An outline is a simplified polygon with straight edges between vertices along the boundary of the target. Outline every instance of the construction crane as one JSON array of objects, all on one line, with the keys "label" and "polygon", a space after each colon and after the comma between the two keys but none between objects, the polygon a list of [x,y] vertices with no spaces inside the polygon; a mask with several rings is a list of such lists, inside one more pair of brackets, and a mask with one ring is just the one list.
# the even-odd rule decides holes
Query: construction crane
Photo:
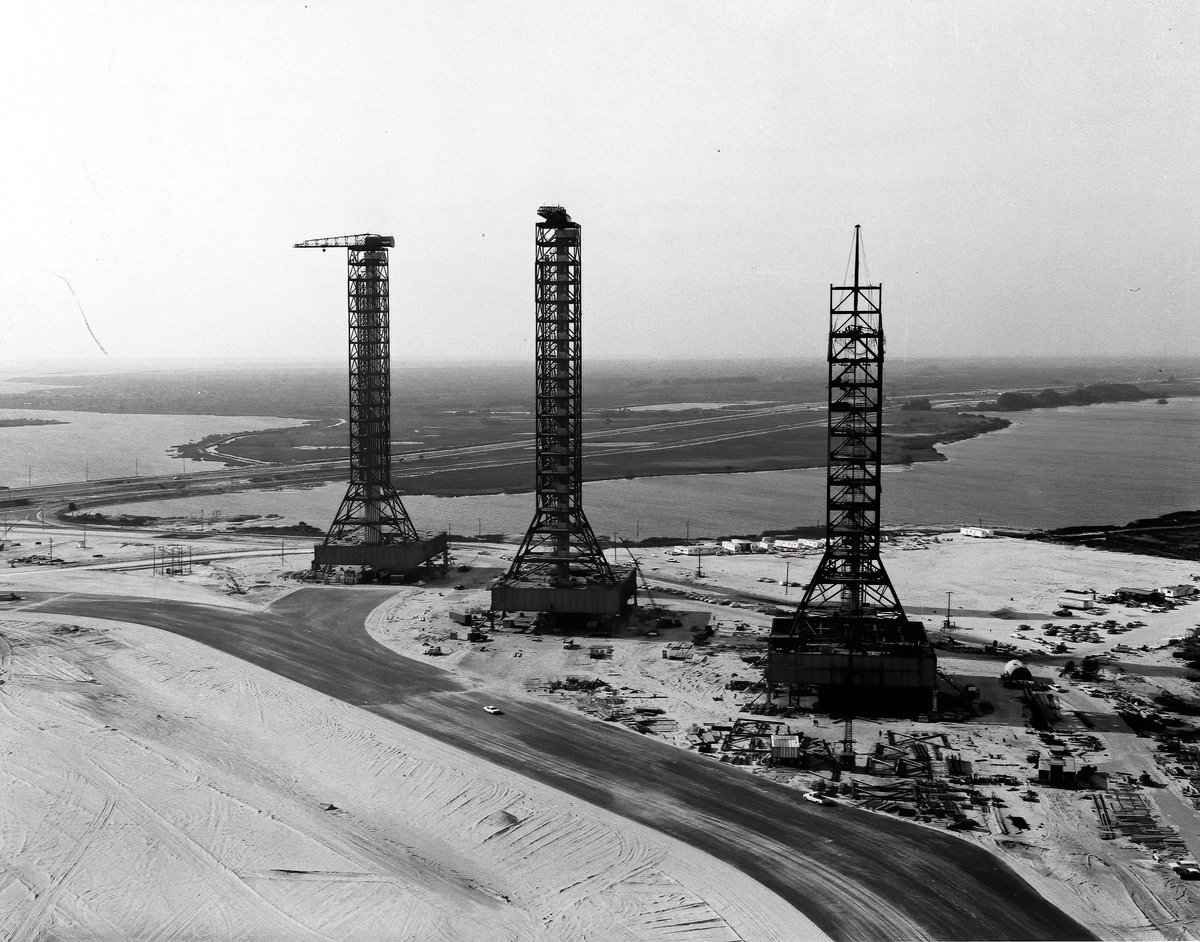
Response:
[{"label": "construction crane", "polygon": [[640,560],[633,553],[627,541],[622,540],[622,545],[632,561],[637,578],[648,600],[650,610],[657,617],[660,613],[661,609],[651,592],[649,584],[640,566]]},{"label": "construction crane", "polygon": [[297,248],[341,248],[372,250],[395,247],[395,237],[368,233],[362,234],[341,236],[303,241],[293,244]]},{"label": "construction crane", "polygon": [[366,233],[295,242],[296,248],[347,248],[348,256],[350,484],[323,545],[348,544],[376,546],[418,542],[418,535],[391,481],[390,464],[391,379],[389,317],[389,280],[388,249],[396,246],[393,236]]}]

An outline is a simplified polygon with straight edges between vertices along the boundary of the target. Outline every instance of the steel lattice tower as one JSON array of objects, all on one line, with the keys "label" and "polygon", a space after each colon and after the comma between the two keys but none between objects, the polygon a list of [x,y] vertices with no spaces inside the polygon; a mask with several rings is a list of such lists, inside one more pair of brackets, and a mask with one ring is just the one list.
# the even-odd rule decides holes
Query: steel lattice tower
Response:
[{"label": "steel lattice tower", "polygon": [[378,546],[419,541],[417,533],[399,496],[391,482],[389,290],[388,248],[395,246],[394,237],[366,234],[302,241],[294,247],[307,248],[347,247],[348,253],[350,482],[323,544],[355,544]]},{"label": "steel lattice tower", "polygon": [[582,507],[582,353],[581,330],[581,229],[560,206],[544,206],[537,211],[544,220],[536,224],[535,289],[536,319],[535,515],[505,578],[511,580],[535,580],[558,586],[569,586],[576,575],[593,584],[614,585],[618,580],[597,541]]},{"label": "steel lattice tower", "polygon": [[807,616],[818,613],[907,621],[905,613],[880,558],[880,498],[883,359],[882,285],[860,284],[861,227],[855,225],[853,285],[830,287],[827,504],[826,549],[796,614],[795,627],[803,632]]},{"label": "steel lattice tower", "polygon": [[826,548],[794,616],[773,622],[764,677],[771,688],[786,688],[790,702],[815,686],[821,710],[844,714],[842,765],[854,767],[853,717],[873,714],[918,716],[937,708],[936,656],[920,622],[909,621],[880,558],[881,439],[884,348],[881,286],[861,283],[861,231],[855,226],[853,284],[830,287],[827,504]]}]

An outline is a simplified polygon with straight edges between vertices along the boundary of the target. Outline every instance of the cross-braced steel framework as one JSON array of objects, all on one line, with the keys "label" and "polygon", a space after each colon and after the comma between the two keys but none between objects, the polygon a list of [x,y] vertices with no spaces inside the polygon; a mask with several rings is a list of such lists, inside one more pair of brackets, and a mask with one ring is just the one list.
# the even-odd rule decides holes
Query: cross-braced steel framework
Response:
[{"label": "cross-braced steel framework", "polygon": [[908,620],[880,558],[880,511],[882,400],[884,345],[881,286],[862,282],[861,231],[856,225],[853,251],[854,277],[851,285],[830,287],[827,513],[826,549],[793,618],[773,625],[765,673],[769,685],[785,688],[792,703],[802,690],[816,687],[822,710],[844,714],[844,732],[840,763],[853,768],[855,761],[853,716],[872,714],[916,716],[936,708],[936,657],[925,636],[922,623]]},{"label": "cross-braced steel framework", "polygon": [[852,286],[830,286],[827,506],[826,549],[796,613],[795,628],[803,632],[808,615],[823,614],[906,621],[905,612],[880,559],[880,498],[882,397],[884,342],[882,323],[882,285],[860,284],[861,232],[856,225],[854,243],[854,278]]},{"label": "cross-braced steel framework", "polygon": [[535,290],[536,318],[535,516],[505,578],[547,582],[553,585],[570,585],[573,577],[582,577],[591,583],[614,585],[618,580],[597,541],[582,507],[582,354],[581,331],[581,229],[560,206],[544,206],[538,211],[543,221],[536,224]]},{"label": "cross-braced steel framework", "polygon": [[321,248],[344,247],[348,249],[350,478],[348,488],[323,543],[381,545],[418,541],[418,536],[398,493],[391,484],[389,288],[388,248],[395,246],[394,237],[368,234],[302,241],[296,247]]}]

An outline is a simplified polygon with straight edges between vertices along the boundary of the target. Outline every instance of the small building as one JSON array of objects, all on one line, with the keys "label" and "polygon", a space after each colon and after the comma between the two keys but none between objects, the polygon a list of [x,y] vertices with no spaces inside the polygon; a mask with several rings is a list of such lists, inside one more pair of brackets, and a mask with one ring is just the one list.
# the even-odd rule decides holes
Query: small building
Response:
[{"label": "small building", "polygon": [[520,633],[530,632],[535,630],[537,626],[537,620],[534,616],[514,614],[503,617],[501,623],[504,629]]},{"label": "small building", "polygon": [[1181,584],[1174,586],[1169,586],[1162,589],[1163,596],[1173,599],[1184,599],[1193,598],[1200,595],[1200,589],[1193,585],[1189,584]]},{"label": "small building", "polygon": [[1058,600],[1059,609],[1065,609],[1087,611],[1093,607],[1093,602],[1091,598],[1082,596],[1063,596]]},{"label": "small building", "polygon": [[741,554],[751,552],[752,541],[745,539],[729,539],[721,542],[720,547],[724,550],[730,553]]},{"label": "small building", "polygon": [[976,538],[991,538],[995,536],[995,532],[993,529],[976,526],[964,526],[959,529],[959,535]]},{"label": "small building", "polygon": [[799,763],[801,756],[801,736],[797,734],[789,734],[787,735],[771,735],[770,740],[770,747],[772,763],[780,765],[795,765]]},{"label": "small building", "polygon": [[1044,754],[1039,756],[1038,765],[1038,778],[1040,783],[1056,787],[1072,788],[1076,787],[1078,770],[1076,757],[1065,754]]},{"label": "small building", "polygon": [[1146,603],[1161,603],[1165,598],[1164,594],[1158,590],[1132,587],[1119,587],[1113,593],[1120,601]]},{"label": "small building", "polygon": [[699,556],[712,555],[716,555],[721,551],[721,547],[715,543],[702,543],[696,544],[676,546],[670,551],[672,555]]},{"label": "small building", "polygon": [[774,551],[774,537],[763,537],[758,541],[751,544],[751,551],[758,553],[766,553]]},{"label": "small building", "polygon": [[593,659],[605,659],[611,657],[614,650],[612,646],[604,646],[594,645],[588,647],[589,657]]},{"label": "small building", "polygon": [[1031,683],[1033,680],[1032,675],[1028,668],[1022,664],[1021,660],[1013,659],[1006,663],[1002,671],[1001,680],[1004,686],[1012,686],[1024,683]]},{"label": "small building", "polygon": [[795,538],[791,539],[777,539],[774,543],[774,549],[777,551],[797,551],[803,549],[812,549],[819,548],[824,545],[822,541],[809,539]]}]

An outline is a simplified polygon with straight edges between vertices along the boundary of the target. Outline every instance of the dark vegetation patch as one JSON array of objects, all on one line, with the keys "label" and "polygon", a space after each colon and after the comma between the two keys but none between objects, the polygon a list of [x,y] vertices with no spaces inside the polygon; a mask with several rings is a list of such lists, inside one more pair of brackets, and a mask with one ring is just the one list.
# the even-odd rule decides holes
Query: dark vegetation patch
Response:
[{"label": "dark vegetation patch", "polygon": [[59,513],[59,518],[73,523],[123,527],[137,527],[153,525],[158,522],[161,518],[153,516],[135,515],[123,513],[108,515],[98,512],[71,514]]},{"label": "dark vegetation patch", "polygon": [[1155,518],[1141,519],[1122,525],[1108,525],[1088,527],[1066,527],[1035,534],[1032,538],[1122,552],[1179,559],[1200,560],[1200,510],[1174,512]]},{"label": "dark vegetation patch", "polygon": [[[1165,390],[1161,386],[1150,392],[1134,384],[1122,383],[1097,383],[1065,390],[1047,388],[1035,393],[1020,391],[1003,392],[995,401],[981,401],[976,408],[991,411],[1021,411],[1112,402],[1130,402],[1162,398]],[[1183,394],[1196,394],[1184,388]],[[1175,394],[1182,394],[1176,389]]]},{"label": "dark vegetation patch", "polygon": [[38,418],[13,418],[9,419],[0,419],[0,428],[39,426],[61,425],[70,423],[63,420]]},{"label": "dark vegetation patch", "polygon": [[239,526],[235,532],[272,536],[322,536],[324,531],[301,520],[297,525],[281,525],[273,526],[265,525]]}]

